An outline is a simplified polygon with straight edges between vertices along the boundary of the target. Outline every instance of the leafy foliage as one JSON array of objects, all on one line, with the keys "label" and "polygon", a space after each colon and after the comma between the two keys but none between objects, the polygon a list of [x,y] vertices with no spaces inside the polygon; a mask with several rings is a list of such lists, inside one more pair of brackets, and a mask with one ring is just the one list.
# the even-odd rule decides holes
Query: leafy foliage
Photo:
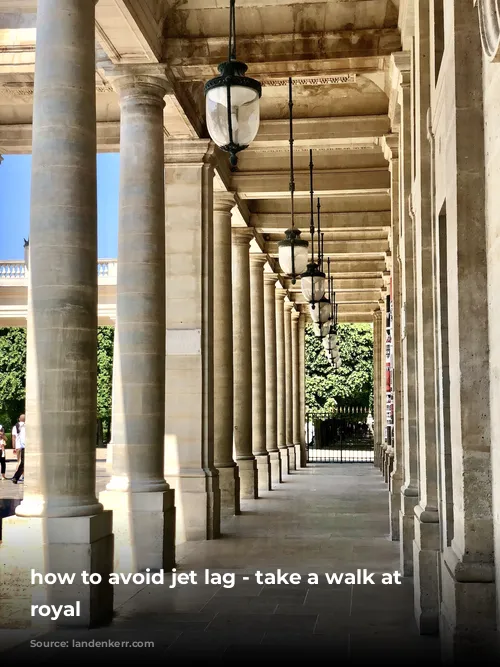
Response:
[{"label": "leafy foliage", "polygon": [[26,355],[26,328],[0,328],[0,422],[4,427],[6,435],[24,410],[25,397]]},{"label": "leafy foliage", "polygon": [[113,359],[114,329],[113,327],[102,326],[98,328],[97,381],[97,416],[101,421],[103,432],[103,441],[108,442],[110,438],[112,403],[112,381]]},{"label": "leafy foliage", "polygon": [[372,326],[368,324],[339,324],[337,334],[342,365],[339,369],[333,369],[324,352],[321,340],[314,335],[312,324],[306,327],[305,352],[306,382],[306,411],[311,412],[333,412],[336,406],[358,406],[373,409],[373,333]]},{"label": "leafy foliage", "polygon": [[[26,329],[20,328],[0,328],[0,424],[4,425],[6,433],[25,410],[26,355]],[[98,343],[97,416],[102,422],[104,443],[109,440],[111,417],[111,402],[114,329],[110,327],[98,327]]]}]

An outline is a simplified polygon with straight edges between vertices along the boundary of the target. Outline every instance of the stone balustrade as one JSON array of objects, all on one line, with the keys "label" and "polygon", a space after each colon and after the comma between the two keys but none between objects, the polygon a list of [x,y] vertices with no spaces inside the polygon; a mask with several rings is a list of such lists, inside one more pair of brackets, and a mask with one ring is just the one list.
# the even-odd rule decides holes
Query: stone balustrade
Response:
[{"label": "stone balustrade", "polygon": [[[0,280],[18,280],[26,278],[26,266],[24,261],[0,261]],[[97,265],[98,278],[116,278],[117,260],[111,259],[99,259]]]},{"label": "stone balustrade", "polygon": [[26,274],[26,267],[24,261],[0,261],[0,279],[9,279],[16,280],[25,278]]}]

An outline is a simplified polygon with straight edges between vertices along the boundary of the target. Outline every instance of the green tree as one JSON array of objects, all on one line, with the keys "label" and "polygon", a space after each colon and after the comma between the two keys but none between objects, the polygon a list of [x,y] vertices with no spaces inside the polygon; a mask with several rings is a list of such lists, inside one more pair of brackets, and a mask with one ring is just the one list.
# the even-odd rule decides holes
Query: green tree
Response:
[{"label": "green tree", "polygon": [[113,359],[114,327],[102,326],[98,328],[97,384],[97,415],[102,425],[102,434],[104,443],[109,442],[111,425],[112,399],[112,381]]},{"label": "green tree", "polygon": [[332,412],[336,406],[358,406],[372,409],[373,401],[373,333],[372,326],[368,324],[339,324],[337,334],[342,364],[339,369],[334,369],[326,357],[321,340],[314,335],[312,324],[306,327],[305,352],[306,382],[306,411],[311,412]]},{"label": "green tree", "polygon": [[[0,422],[5,428],[7,432],[16,421],[19,415],[25,411],[26,351],[26,328],[0,328]],[[103,442],[109,442],[111,419],[111,401],[114,331],[113,327],[98,327],[97,380],[97,415],[102,425]]]},{"label": "green tree", "polygon": [[0,422],[4,427],[7,434],[10,430],[11,426],[16,422],[20,414],[24,413],[25,407],[26,345],[26,328],[0,328]]}]

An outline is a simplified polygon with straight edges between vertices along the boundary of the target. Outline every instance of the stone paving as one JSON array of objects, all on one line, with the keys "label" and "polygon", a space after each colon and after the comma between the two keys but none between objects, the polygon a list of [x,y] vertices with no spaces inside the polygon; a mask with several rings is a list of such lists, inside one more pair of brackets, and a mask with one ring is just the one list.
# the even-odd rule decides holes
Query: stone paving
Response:
[{"label": "stone paving", "polygon": [[[378,471],[370,464],[315,464],[286,477],[279,489],[264,493],[261,499],[242,503],[242,515],[224,521],[224,537],[219,540],[185,544],[178,547],[178,573],[193,571],[203,580],[205,568],[212,573],[235,573],[235,587],[198,583],[170,589],[172,575],[168,575],[164,586],[117,586],[115,590],[116,617],[111,627],[86,631],[68,630],[37,637],[38,641],[74,641],[104,640],[154,643],[154,647],[79,648],[78,656],[87,659],[96,656],[113,657],[128,665],[141,658],[169,660],[182,659],[184,664],[195,664],[213,656],[220,664],[282,658],[290,662],[319,658],[346,664],[418,664],[439,659],[439,639],[418,635],[413,617],[413,591],[411,579],[399,585],[380,584],[382,573],[398,571],[399,566],[398,545],[388,539],[387,489]],[[0,642],[6,647],[14,642],[25,641],[14,649],[12,657],[33,660],[40,664],[76,658],[70,648],[33,648],[29,646],[30,633],[0,631]],[[377,573],[375,585],[328,585],[323,573],[355,572],[358,568]],[[275,573],[279,570],[302,575],[302,581],[295,585],[259,585],[254,576],[257,571]],[[107,471],[103,462],[98,466],[99,484],[105,485]],[[319,573],[319,584],[307,584],[307,573]]]}]

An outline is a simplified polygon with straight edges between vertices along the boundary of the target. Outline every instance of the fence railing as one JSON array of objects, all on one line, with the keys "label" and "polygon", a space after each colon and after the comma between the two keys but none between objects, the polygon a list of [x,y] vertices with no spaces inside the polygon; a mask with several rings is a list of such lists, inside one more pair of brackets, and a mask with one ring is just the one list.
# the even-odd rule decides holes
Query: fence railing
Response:
[{"label": "fence railing", "polygon": [[370,411],[366,408],[355,406],[347,406],[338,409],[333,412],[315,412],[306,414],[306,437],[308,461],[330,463],[343,462],[373,462],[373,434],[369,420]]},{"label": "fence railing", "polygon": [[[24,261],[0,261],[0,280],[16,280],[25,279],[27,276],[26,265]],[[117,260],[113,259],[99,259],[97,265],[97,271],[98,277],[112,278],[116,278]]]},{"label": "fence railing", "polygon": [[18,279],[22,279],[26,277],[26,266],[24,261],[2,261],[0,264],[0,279],[10,279],[14,280]]}]

